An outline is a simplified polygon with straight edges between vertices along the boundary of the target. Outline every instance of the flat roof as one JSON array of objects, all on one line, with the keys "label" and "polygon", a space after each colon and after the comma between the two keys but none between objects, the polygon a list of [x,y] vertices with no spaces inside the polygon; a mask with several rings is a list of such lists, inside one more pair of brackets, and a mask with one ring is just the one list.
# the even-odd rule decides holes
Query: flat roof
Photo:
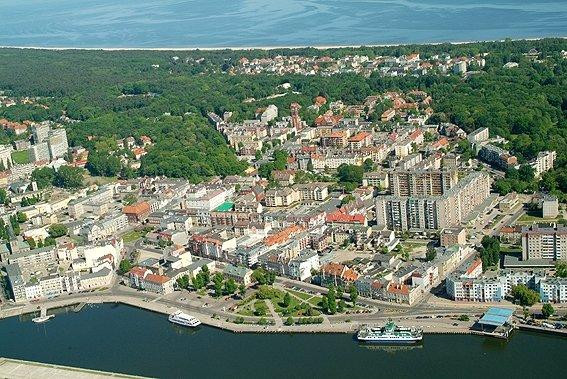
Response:
[{"label": "flat roof", "polygon": [[484,325],[489,325],[497,327],[501,326],[508,322],[514,312],[513,309],[497,307],[490,307],[487,311],[483,316],[477,323]]},{"label": "flat roof", "polygon": [[216,211],[221,212],[226,212],[231,211],[234,205],[234,203],[229,201],[227,201],[223,203],[216,208]]}]

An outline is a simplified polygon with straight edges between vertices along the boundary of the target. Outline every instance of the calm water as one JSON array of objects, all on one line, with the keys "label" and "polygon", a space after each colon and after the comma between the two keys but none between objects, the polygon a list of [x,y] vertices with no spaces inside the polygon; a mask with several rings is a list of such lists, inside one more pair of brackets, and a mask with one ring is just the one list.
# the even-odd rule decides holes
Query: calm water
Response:
[{"label": "calm water", "polygon": [[0,0],[0,45],[56,47],[175,47],[276,46],[389,43],[460,41],[553,36],[567,36],[567,0],[119,0]]},{"label": "calm water", "polygon": [[244,377],[248,378],[273,377],[291,378],[296,377],[410,377],[414,376],[443,378],[468,377],[535,377],[544,372],[549,377],[564,377],[563,361],[567,350],[567,339],[519,332],[515,334],[508,344],[475,336],[445,336],[427,335],[421,348],[389,351],[360,347],[349,335],[274,335],[234,334],[207,327],[191,330],[171,325],[165,316],[121,305],[102,305],[95,308],[86,308],[79,313],[60,314],[46,324],[39,325],[13,318],[0,321],[0,356],[157,377]]}]

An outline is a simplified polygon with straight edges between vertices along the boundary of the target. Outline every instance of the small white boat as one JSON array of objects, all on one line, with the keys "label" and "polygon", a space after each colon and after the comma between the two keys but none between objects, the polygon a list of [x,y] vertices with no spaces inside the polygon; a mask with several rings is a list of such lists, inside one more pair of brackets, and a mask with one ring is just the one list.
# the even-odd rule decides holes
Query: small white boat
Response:
[{"label": "small white boat", "polygon": [[36,317],[31,320],[35,323],[42,323],[46,322],[52,318],[56,316],[54,315],[46,315],[44,316]]},{"label": "small white boat", "polygon": [[170,322],[184,326],[192,327],[196,327],[200,325],[202,323],[198,319],[194,317],[180,311],[177,311],[170,315],[169,315],[168,319]]}]

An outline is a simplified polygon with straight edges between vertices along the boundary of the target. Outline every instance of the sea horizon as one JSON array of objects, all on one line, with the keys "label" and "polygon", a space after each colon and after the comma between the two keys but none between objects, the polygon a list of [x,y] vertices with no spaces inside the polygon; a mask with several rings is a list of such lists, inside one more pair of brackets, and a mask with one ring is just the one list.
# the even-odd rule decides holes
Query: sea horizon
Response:
[{"label": "sea horizon", "polygon": [[567,3],[562,0],[436,0],[281,0],[277,2],[265,0],[234,0],[229,2],[218,0],[125,0],[118,2],[111,0],[93,0],[87,4],[71,0],[60,0],[49,2],[38,0],[5,0],[0,3],[0,14],[4,17],[0,28],[0,45],[18,47],[136,50],[200,50],[289,48],[309,46],[324,48],[348,46],[387,46],[415,44],[454,43],[510,39],[528,39],[567,36]]}]

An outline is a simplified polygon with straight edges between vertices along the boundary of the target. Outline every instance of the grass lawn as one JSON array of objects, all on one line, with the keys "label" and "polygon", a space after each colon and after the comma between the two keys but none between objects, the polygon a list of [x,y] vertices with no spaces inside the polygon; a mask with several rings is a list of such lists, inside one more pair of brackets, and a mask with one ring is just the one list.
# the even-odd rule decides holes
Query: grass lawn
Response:
[{"label": "grass lawn", "polygon": [[114,177],[92,176],[88,175],[87,173],[84,178],[84,184],[87,185],[91,185],[93,184],[100,185],[98,186],[116,182],[118,178]]},{"label": "grass lawn", "polygon": [[500,248],[500,253],[507,254],[521,254],[522,250],[521,247],[517,246],[513,246],[501,245]]},{"label": "grass lawn", "polygon": [[122,236],[124,243],[130,243],[135,241],[143,237],[146,233],[142,230],[134,230],[127,233]]},{"label": "grass lawn", "polygon": [[238,307],[237,315],[238,314],[244,316],[254,316],[254,308],[253,306],[254,304],[250,302],[251,303],[248,303]]},{"label": "grass lawn", "polygon": [[314,296],[308,300],[309,303],[313,306],[319,307],[318,306],[320,305],[322,298],[321,296]]},{"label": "grass lawn", "polygon": [[544,218],[542,217],[540,212],[536,211],[529,211],[521,216],[518,220],[517,223],[529,223],[527,224],[536,223],[545,223],[556,222],[557,220],[558,219]]},{"label": "grass lawn", "polygon": [[402,242],[401,244],[406,251],[411,252],[415,249],[420,247],[427,246],[428,242],[424,242]]},{"label": "grass lawn", "polygon": [[22,150],[24,151],[16,151],[12,152],[12,159],[15,163],[20,164],[24,164],[29,163],[29,154],[27,150]]},{"label": "grass lawn", "polygon": [[312,296],[312,295],[303,292],[287,289],[285,290],[305,301],[309,300]]}]

